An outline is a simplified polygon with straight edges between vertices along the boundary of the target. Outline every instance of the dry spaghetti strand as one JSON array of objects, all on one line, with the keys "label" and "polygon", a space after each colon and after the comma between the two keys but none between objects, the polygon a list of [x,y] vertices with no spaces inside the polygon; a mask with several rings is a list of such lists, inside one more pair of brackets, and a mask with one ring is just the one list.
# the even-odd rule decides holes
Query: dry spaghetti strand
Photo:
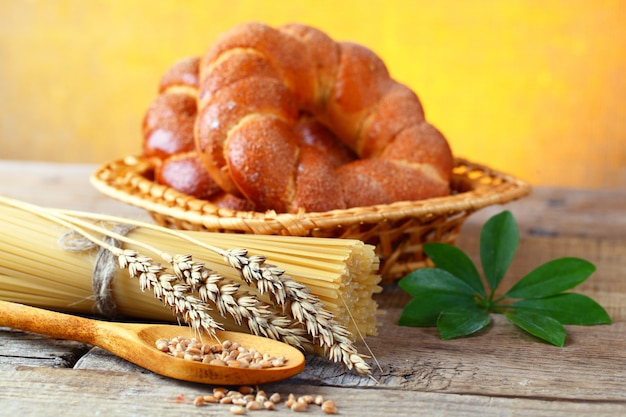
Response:
[{"label": "dry spaghetti strand", "polygon": [[[95,250],[106,250],[113,254],[121,267],[110,285],[118,311],[125,316],[160,320],[173,318],[162,306],[167,306],[181,319],[197,329],[210,333],[217,328],[258,333],[302,347],[315,346],[332,360],[354,369],[360,374],[370,374],[370,368],[352,345],[358,335],[374,334],[376,329],[376,305],[371,296],[379,290],[378,261],[371,246],[356,240],[247,235],[228,235],[204,232],[176,231],[151,224],[90,213],[42,208],[0,196],[0,223],[5,231],[0,237],[0,275],[7,278],[0,281],[0,298],[66,311],[89,312],[94,308],[91,281]],[[57,240],[69,230],[77,234],[88,243],[83,250],[64,250]],[[111,225],[132,225],[128,234],[115,233]],[[140,280],[139,286],[118,275],[125,273]],[[111,245],[107,239],[121,242],[122,247]],[[151,290],[153,297],[148,296],[143,290]],[[221,249],[225,247],[246,249]]]}]

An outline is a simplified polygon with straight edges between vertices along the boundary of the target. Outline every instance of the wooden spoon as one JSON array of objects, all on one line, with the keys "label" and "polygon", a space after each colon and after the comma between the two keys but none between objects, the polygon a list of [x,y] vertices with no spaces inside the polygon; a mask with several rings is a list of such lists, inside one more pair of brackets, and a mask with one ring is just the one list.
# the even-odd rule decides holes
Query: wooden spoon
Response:
[{"label": "wooden spoon", "polygon": [[200,362],[181,359],[160,351],[155,346],[155,341],[160,338],[172,338],[177,336],[194,337],[193,331],[187,326],[123,323],[99,321],[4,301],[0,301],[0,325],[45,335],[55,338],[78,341],[100,347],[135,364],[161,375],[181,380],[216,385],[252,385],[268,383],[286,379],[301,372],[304,367],[304,355],[297,349],[287,344],[263,337],[243,333],[224,331],[217,331],[217,337],[222,341],[239,342],[243,347],[256,349],[259,353],[267,353],[275,357],[284,356],[287,360],[284,366],[261,369],[253,369],[204,364]]}]

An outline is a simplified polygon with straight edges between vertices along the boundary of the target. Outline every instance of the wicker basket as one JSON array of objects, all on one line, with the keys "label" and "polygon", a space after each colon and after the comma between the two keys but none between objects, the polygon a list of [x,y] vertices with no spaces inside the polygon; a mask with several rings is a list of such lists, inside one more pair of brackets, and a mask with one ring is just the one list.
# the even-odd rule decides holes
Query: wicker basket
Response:
[{"label": "wicker basket", "polygon": [[457,159],[452,182],[453,195],[446,197],[316,213],[303,213],[293,214],[269,212],[245,212],[219,208],[210,202],[189,196],[153,181],[153,166],[149,160],[141,157],[130,156],[104,164],[92,175],[91,182],[101,192],[111,197],[147,210],[158,224],[184,230],[201,230],[225,232],[325,237],[358,239],[374,245],[381,262],[380,271],[384,282],[389,283],[413,270],[424,266],[426,261],[422,249],[422,244],[428,242],[454,243],[466,218],[475,211],[489,205],[505,203],[523,197],[530,192],[530,185],[511,176],[465,160]]}]

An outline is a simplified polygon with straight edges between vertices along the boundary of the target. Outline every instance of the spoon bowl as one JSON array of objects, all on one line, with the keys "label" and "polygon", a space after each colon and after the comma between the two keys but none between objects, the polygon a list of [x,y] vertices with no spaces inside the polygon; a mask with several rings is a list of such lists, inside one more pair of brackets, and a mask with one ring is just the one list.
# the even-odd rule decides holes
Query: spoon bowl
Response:
[{"label": "spoon bowl", "polygon": [[[260,369],[255,369],[207,364],[175,357],[156,348],[156,339],[181,336],[190,338],[198,336],[189,326],[109,322],[84,318],[0,300],[0,325],[63,339],[79,341],[100,347],[126,360],[160,375],[186,381],[217,385],[254,385],[280,381],[291,377],[299,373],[304,369],[305,359],[301,351],[287,344],[267,338],[244,333],[225,331],[216,331],[217,338],[221,341],[227,340],[240,343],[244,347],[249,349],[253,348],[262,354],[267,353],[274,357],[282,356],[287,360],[283,366]],[[204,336],[204,342],[210,341],[211,336]]]}]

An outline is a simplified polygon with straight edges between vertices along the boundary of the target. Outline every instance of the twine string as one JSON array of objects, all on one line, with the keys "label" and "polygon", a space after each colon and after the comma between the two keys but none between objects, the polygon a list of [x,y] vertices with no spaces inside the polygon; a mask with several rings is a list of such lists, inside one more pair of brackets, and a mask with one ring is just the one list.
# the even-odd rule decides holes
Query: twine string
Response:
[{"label": "twine string", "polygon": [[[98,313],[109,318],[117,318],[117,306],[114,299],[112,289],[112,284],[118,267],[117,258],[111,251],[103,247],[99,247],[94,263],[92,275],[92,287],[95,303],[95,307]],[[91,250],[99,246],[75,231],[68,231],[59,238],[59,245],[65,250],[72,252],[83,252]],[[119,224],[115,224],[112,229],[114,233],[125,236],[136,227],[131,225]],[[102,240],[106,243],[117,248],[121,248],[122,242],[106,235]]]}]

